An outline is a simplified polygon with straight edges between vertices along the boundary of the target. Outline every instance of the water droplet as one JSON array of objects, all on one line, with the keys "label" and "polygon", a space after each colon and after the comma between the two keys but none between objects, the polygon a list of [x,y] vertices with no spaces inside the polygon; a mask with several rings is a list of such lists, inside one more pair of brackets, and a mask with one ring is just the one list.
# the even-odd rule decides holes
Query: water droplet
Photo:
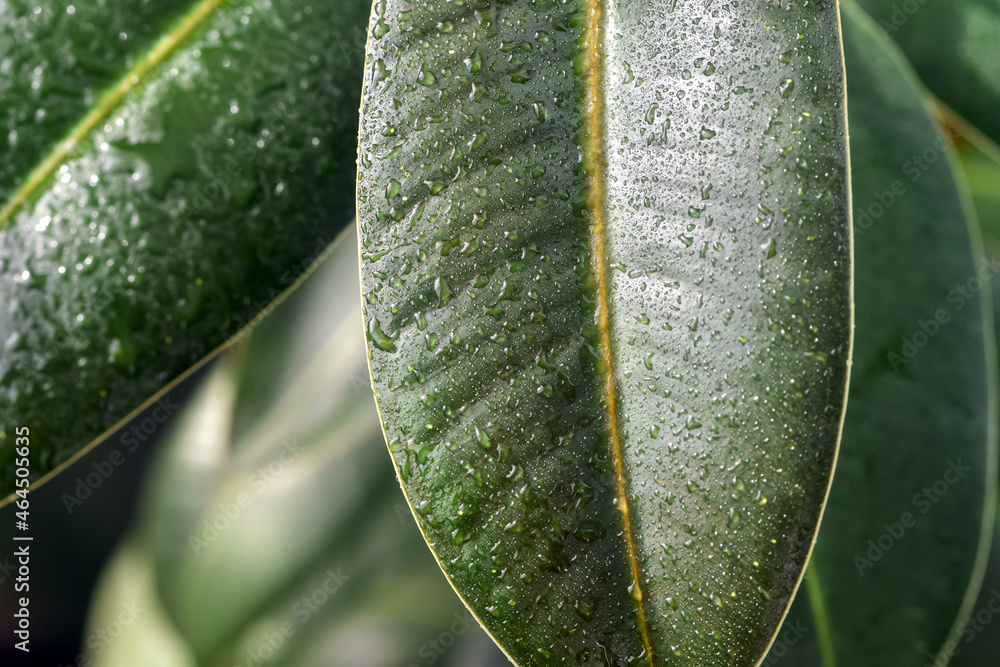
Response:
[{"label": "water droplet", "polygon": [[396,180],[392,178],[386,188],[386,199],[390,200],[399,195],[401,188],[401,184]]},{"label": "water droplet", "polygon": [[650,107],[647,112],[645,117],[645,121],[649,124],[653,124],[655,120],[656,114],[657,109],[659,108],[659,104],[653,103]]},{"label": "water droplet", "polygon": [[791,78],[787,78],[781,83],[779,88],[781,97],[784,98],[788,98],[794,90],[794,82]]},{"label": "water droplet", "polygon": [[770,259],[776,256],[776,239],[772,238],[766,243],[762,246],[766,251],[766,258]]},{"label": "water droplet", "polygon": [[374,346],[380,350],[387,352],[394,353],[398,350],[395,345],[395,339],[384,333],[377,318],[373,316],[370,320],[368,330],[369,338]]},{"label": "water droplet", "polygon": [[595,609],[593,605],[588,604],[581,600],[576,603],[575,608],[577,612],[584,620],[588,621],[592,619]]},{"label": "water droplet", "polygon": [[428,65],[425,62],[421,67],[418,79],[418,83],[424,86],[430,86],[435,84],[437,80],[433,73],[429,69]]},{"label": "water droplet", "polygon": [[454,296],[447,283],[443,278],[436,278],[434,284],[435,293],[438,297],[440,307],[446,305]]},{"label": "water droplet", "polygon": [[479,73],[482,67],[482,56],[480,50],[476,49],[470,58],[465,61],[469,69],[470,73],[475,74]]}]

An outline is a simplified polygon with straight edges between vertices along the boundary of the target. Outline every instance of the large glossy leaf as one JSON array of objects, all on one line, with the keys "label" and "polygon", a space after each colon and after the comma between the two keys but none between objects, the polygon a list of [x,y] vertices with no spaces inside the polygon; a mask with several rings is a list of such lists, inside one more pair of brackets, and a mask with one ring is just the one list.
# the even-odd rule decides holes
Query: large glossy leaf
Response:
[{"label": "large glossy leaf", "polygon": [[844,402],[850,339],[850,251],[842,73],[837,12],[834,3],[554,2],[466,3],[385,1],[373,12],[359,155],[359,206],[364,296],[373,376],[387,439],[415,514],[443,568],[466,602],[517,663],[530,664],[754,665],[761,658],[800,578],[826,495]]},{"label": "large glossy leaf", "polygon": [[370,4],[365,0],[261,0],[237,5],[211,0],[199,2],[41,3],[13,0],[0,7],[0,113],[7,143],[0,180],[0,342],[0,493],[12,490],[13,427],[31,427],[33,479],[53,469],[231,336],[295,279],[350,219],[364,23]]},{"label": "large glossy leaf", "polygon": [[[1000,609],[1000,512],[997,512],[989,563],[978,598],[968,614],[960,634],[956,634],[953,645],[944,647],[941,653],[952,658],[948,664],[958,667],[977,667],[991,663],[1000,652],[1000,624],[996,623]],[[987,254],[1000,256],[1000,166],[1000,161],[973,145],[966,143],[961,145],[959,154],[983,235]],[[994,323],[999,332],[1000,300],[1000,274],[994,274],[992,278]]]},{"label": "large glossy leaf", "polygon": [[[983,257],[975,219],[954,153],[929,110],[929,99],[896,47],[880,34],[876,24],[854,5],[845,5],[844,38],[847,70],[855,228],[856,334],[850,396],[837,471],[804,589],[812,606],[811,634],[794,651],[818,645],[822,659],[811,661],[800,655],[791,665],[920,667],[929,664],[955,634],[959,617],[968,614],[978,591],[990,541],[996,481],[996,375],[989,281],[1000,265]],[[914,155],[926,155],[927,169],[915,168]]]},{"label": "large glossy leaf", "polygon": [[125,638],[89,652],[96,665],[230,666],[245,663],[280,667],[330,665],[377,667],[425,662],[427,652],[443,665],[496,664],[505,659],[467,614],[442,577],[413,524],[383,451],[377,414],[370,395],[359,319],[357,253],[352,230],[315,272],[251,334],[248,346],[225,356],[213,370],[175,426],[153,468],[138,526],[106,571],[90,616],[91,629],[100,629],[133,599],[146,611],[126,628]]},{"label": "large glossy leaf", "polygon": [[996,57],[1000,44],[1000,4],[993,0],[858,0],[884,31],[898,43],[921,78],[936,96],[995,142],[1000,142],[1000,116],[996,112],[1000,99],[1000,66]]},{"label": "large glossy leaf", "polygon": [[1000,628],[996,623],[1000,609],[1000,520],[994,523],[994,533],[988,565],[977,600],[968,613],[967,618],[961,618],[962,624],[960,633],[956,633],[951,646],[946,645],[941,652],[942,658],[950,656],[951,660],[947,664],[953,667],[981,667],[992,663],[1000,651]]}]

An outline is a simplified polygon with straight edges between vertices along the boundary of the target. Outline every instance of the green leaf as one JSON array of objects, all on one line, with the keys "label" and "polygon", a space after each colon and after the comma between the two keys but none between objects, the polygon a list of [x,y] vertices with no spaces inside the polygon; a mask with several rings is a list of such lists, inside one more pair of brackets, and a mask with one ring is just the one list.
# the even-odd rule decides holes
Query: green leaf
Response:
[{"label": "green leaf", "polygon": [[[384,454],[377,414],[372,400],[359,320],[357,256],[353,227],[298,288],[250,334],[248,343],[222,356],[180,416],[155,462],[136,528],[107,568],[90,614],[90,628],[100,629],[134,599],[144,611],[106,653],[90,647],[94,665],[230,666],[239,664],[280,667],[344,664],[361,667],[411,664],[433,651],[439,664],[463,667],[464,650],[482,656],[484,666],[500,655],[447,586],[412,521]],[[431,640],[462,643],[445,654]]]},{"label": "green leaf", "polygon": [[968,183],[979,223],[989,251],[996,251],[1000,235],[1000,162],[989,154],[972,145],[962,145],[960,153],[963,172]]},{"label": "green leaf", "polygon": [[11,149],[0,173],[0,331],[0,493],[13,491],[13,427],[28,426],[32,433],[31,479],[50,472],[236,333],[294,280],[351,218],[358,99],[360,94],[366,0],[285,1],[153,3],[40,3],[6,2],[0,35],[5,71],[0,87],[0,114]]},{"label": "green leaf", "polygon": [[924,83],[941,101],[995,142],[1000,142],[1000,116],[996,112],[1000,99],[1000,64],[996,57],[1000,42],[1000,6],[993,0],[857,0],[883,30],[897,42]]},{"label": "green leaf", "polygon": [[953,657],[948,664],[952,667],[980,667],[991,663],[1000,650],[1000,632],[997,627],[998,613],[997,609],[1000,604],[1000,521],[995,521],[994,530],[989,562],[978,598],[966,618],[962,618],[963,628],[960,635],[956,633],[954,646],[949,649],[947,645],[942,652]]},{"label": "green leaf", "polygon": [[[234,354],[221,361],[178,426],[174,444],[156,465],[156,477],[149,487],[150,499],[143,514],[141,536],[144,546],[152,553],[164,605],[196,655],[204,659],[245,628],[255,612],[288,589],[333,543],[345,559],[359,555],[352,542],[366,516],[362,508],[385,497],[385,476],[379,474],[378,424],[372,412],[356,306],[356,248],[341,241],[313,279],[307,281],[257,327],[244,354]],[[287,372],[264,376],[255,368],[269,366],[275,357],[287,361]],[[315,316],[323,308],[334,316]],[[289,358],[298,353],[298,364]]]},{"label": "green leaf", "polygon": [[[969,612],[978,592],[990,540],[996,484],[996,364],[988,278],[1000,268],[995,257],[984,258],[975,219],[955,156],[929,110],[929,100],[898,49],[881,35],[876,24],[854,5],[844,4],[844,38],[847,69],[855,231],[856,333],[849,402],[837,470],[805,586],[814,613],[815,639],[823,660],[790,665],[924,667],[960,630],[956,619]],[[916,168],[913,155],[925,155],[926,169]]]},{"label": "green leaf", "polygon": [[836,4],[631,2],[408,3],[388,0],[376,4],[372,19],[359,154],[359,206],[363,283],[372,370],[386,437],[417,519],[448,577],[480,620],[518,664],[757,664],[768,646],[799,580],[817,526],[834,460],[846,389],[850,339],[850,248],[841,54]]},{"label": "green leaf", "polygon": [[[150,560],[130,543],[125,543],[106,564],[88,615],[85,636],[95,641],[87,648],[91,653],[89,664],[98,667],[115,665],[140,664],[152,667],[197,667],[197,663],[181,637],[173,627],[160,602]],[[108,627],[117,629],[115,641],[108,641]]]},{"label": "green leaf", "polygon": [[[966,618],[959,619],[966,624],[960,635],[956,633],[952,650],[946,645],[941,652],[954,656],[949,664],[955,667],[978,667],[994,660],[1000,649],[1000,633],[996,622],[998,605],[1000,601],[1000,512],[997,512],[989,561],[978,598]],[[983,235],[988,256],[1000,255],[1000,162],[973,144],[959,145],[959,154]],[[994,326],[1000,331],[1000,275],[994,273],[992,281]]]}]

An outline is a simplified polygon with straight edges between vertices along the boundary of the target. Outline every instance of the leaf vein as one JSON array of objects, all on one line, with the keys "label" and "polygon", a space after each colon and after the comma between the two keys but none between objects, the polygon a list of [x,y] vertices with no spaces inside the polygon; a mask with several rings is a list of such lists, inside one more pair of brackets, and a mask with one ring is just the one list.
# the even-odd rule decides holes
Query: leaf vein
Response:
[{"label": "leaf vein", "polygon": [[592,215],[591,240],[593,261],[596,281],[597,315],[601,351],[603,356],[604,394],[608,417],[608,429],[618,494],[617,508],[622,514],[627,558],[631,569],[632,585],[631,593],[636,602],[639,629],[648,666],[654,667],[655,660],[643,598],[639,562],[633,525],[629,511],[628,492],[617,415],[612,343],[610,329],[610,310],[608,290],[608,263],[605,240],[604,189],[602,66],[602,28],[603,0],[586,0],[586,56],[589,66],[584,84],[585,96],[585,131],[583,147],[587,162],[589,180],[588,203]]},{"label": "leaf vein", "polygon": [[224,0],[201,0],[190,13],[186,16],[123,76],[121,80],[105,93],[96,108],[84,117],[65,139],[61,140],[44,161],[30,173],[27,179],[0,210],[0,229],[24,205],[29,201],[34,193],[81,144],[100,122],[106,118],[144,78],[171,54]]}]

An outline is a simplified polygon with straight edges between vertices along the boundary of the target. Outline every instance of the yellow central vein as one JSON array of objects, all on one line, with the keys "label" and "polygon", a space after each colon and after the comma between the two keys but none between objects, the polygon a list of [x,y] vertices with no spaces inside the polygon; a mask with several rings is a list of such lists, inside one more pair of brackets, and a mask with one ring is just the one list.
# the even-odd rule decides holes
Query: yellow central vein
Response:
[{"label": "yellow central vein", "polygon": [[88,113],[29,176],[0,211],[0,229],[30,199],[33,194],[94,129],[104,119],[119,105],[128,94],[208,17],[224,0],[202,0],[136,64],[111,88],[105,92],[97,106]]},{"label": "yellow central vein", "polygon": [[605,197],[602,117],[603,117],[601,41],[602,0],[586,0],[586,56],[588,64],[585,86],[586,121],[583,151],[587,156],[589,184],[588,206],[593,216],[591,241],[597,293],[598,323],[604,375],[603,391],[609,418],[609,436],[617,486],[618,508],[623,518],[626,552],[632,575],[632,595],[636,602],[639,628],[649,666],[653,667],[655,658],[651,642],[649,625],[646,617],[640,580],[640,569],[633,524],[630,517],[623,457],[618,422],[610,326],[604,203]]}]

